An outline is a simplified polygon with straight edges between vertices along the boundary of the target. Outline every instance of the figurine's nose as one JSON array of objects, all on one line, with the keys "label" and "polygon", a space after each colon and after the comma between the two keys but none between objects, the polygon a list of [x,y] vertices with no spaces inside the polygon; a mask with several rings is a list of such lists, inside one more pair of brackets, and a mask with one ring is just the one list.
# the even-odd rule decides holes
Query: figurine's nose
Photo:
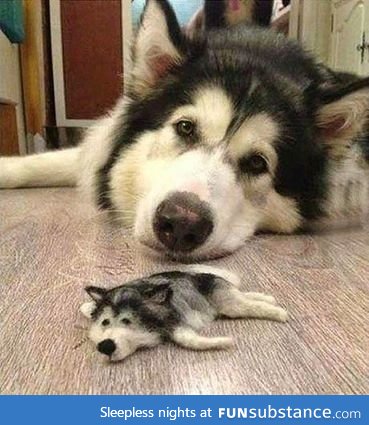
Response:
[{"label": "figurine's nose", "polygon": [[116,345],[114,341],[111,339],[106,339],[102,341],[97,345],[97,348],[99,352],[108,356],[111,356],[116,349]]}]

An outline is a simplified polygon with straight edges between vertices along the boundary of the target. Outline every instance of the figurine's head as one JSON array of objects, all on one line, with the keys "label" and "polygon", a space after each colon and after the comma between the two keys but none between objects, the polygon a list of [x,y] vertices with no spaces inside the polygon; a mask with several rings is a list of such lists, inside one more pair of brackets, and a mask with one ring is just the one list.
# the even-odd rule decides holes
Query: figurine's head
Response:
[{"label": "figurine's head", "polygon": [[156,314],[160,315],[161,305],[167,298],[169,289],[168,285],[164,284],[149,288],[143,292],[129,286],[124,286],[110,290],[98,287],[90,286],[85,289],[93,300],[85,303],[81,306],[81,312],[93,321],[88,336],[95,345],[97,350],[104,355],[111,361],[117,361],[122,360],[140,348],[154,346],[160,342],[160,334],[153,324]]}]

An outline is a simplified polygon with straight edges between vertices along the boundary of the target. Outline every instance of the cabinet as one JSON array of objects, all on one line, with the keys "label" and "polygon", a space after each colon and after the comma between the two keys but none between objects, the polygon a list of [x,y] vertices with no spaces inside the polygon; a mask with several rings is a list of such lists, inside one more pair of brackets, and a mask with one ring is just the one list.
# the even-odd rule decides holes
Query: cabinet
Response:
[{"label": "cabinet", "polygon": [[332,0],[332,20],[331,55],[330,64],[334,69],[358,74],[364,76],[369,75],[369,0]]}]

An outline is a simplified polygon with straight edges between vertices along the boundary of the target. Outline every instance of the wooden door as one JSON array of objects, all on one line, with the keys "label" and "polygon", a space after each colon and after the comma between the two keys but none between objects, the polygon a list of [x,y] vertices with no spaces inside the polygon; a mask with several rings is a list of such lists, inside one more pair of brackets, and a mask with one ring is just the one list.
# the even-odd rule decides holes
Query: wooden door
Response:
[{"label": "wooden door", "polygon": [[113,106],[116,100],[122,93],[123,82],[122,23],[121,0],[61,0],[61,19],[63,54],[65,93],[66,117],[70,119],[93,119],[100,115]]},{"label": "wooden door", "polygon": [[333,27],[332,28],[332,49],[331,64],[334,69],[342,71],[350,72],[361,75],[366,75],[368,72],[368,60],[369,50],[362,52],[360,48],[363,44],[365,38],[369,42],[369,0],[334,0],[332,10]]},{"label": "wooden door", "polygon": [[125,54],[127,56],[125,35],[127,31],[123,26],[130,26],[130,16],[125,12],[130,6],[130,2],[125,0],[52,0],[50,4],[50,18],[52,53],[52,63],[54,82],[56,122],[58,127],[71,126],[83,127],[91,124],[92,120],[107,112],[114,104],[123,91],[123,81]]}]

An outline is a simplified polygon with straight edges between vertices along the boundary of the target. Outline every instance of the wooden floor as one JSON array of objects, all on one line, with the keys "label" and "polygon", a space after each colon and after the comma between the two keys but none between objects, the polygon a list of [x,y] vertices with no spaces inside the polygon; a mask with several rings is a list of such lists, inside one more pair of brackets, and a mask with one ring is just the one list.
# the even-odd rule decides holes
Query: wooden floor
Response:
[{"label": "wooden floor", "polygon": [[246,289],[270,292],[289,310],[291,318],[287,324],[250,320],[214,322],[207,332],[211,334],[233,335],[238,343],[233,350],[201,353],[184,350],[172,345],[164,345],[155,349],[138,352],[120,364],[106,364],[87,341],[80,346],[85,337],[86,320],[78,313],[79,306],[86,298],[82,287],[89,284],[112,286],[146,273],[175,268],[174,264],[159,263],[140,254],[129,236],[109,226],[87,206],[81,203],[75,191],[70,189],[0,191],[0,393],[13,393],[163,394],[338,393],[369,393],[369,226],[316,235],[278,236],[261,236],[249,242],[243,249],[232,256],[211,263],[240,272]]}]

